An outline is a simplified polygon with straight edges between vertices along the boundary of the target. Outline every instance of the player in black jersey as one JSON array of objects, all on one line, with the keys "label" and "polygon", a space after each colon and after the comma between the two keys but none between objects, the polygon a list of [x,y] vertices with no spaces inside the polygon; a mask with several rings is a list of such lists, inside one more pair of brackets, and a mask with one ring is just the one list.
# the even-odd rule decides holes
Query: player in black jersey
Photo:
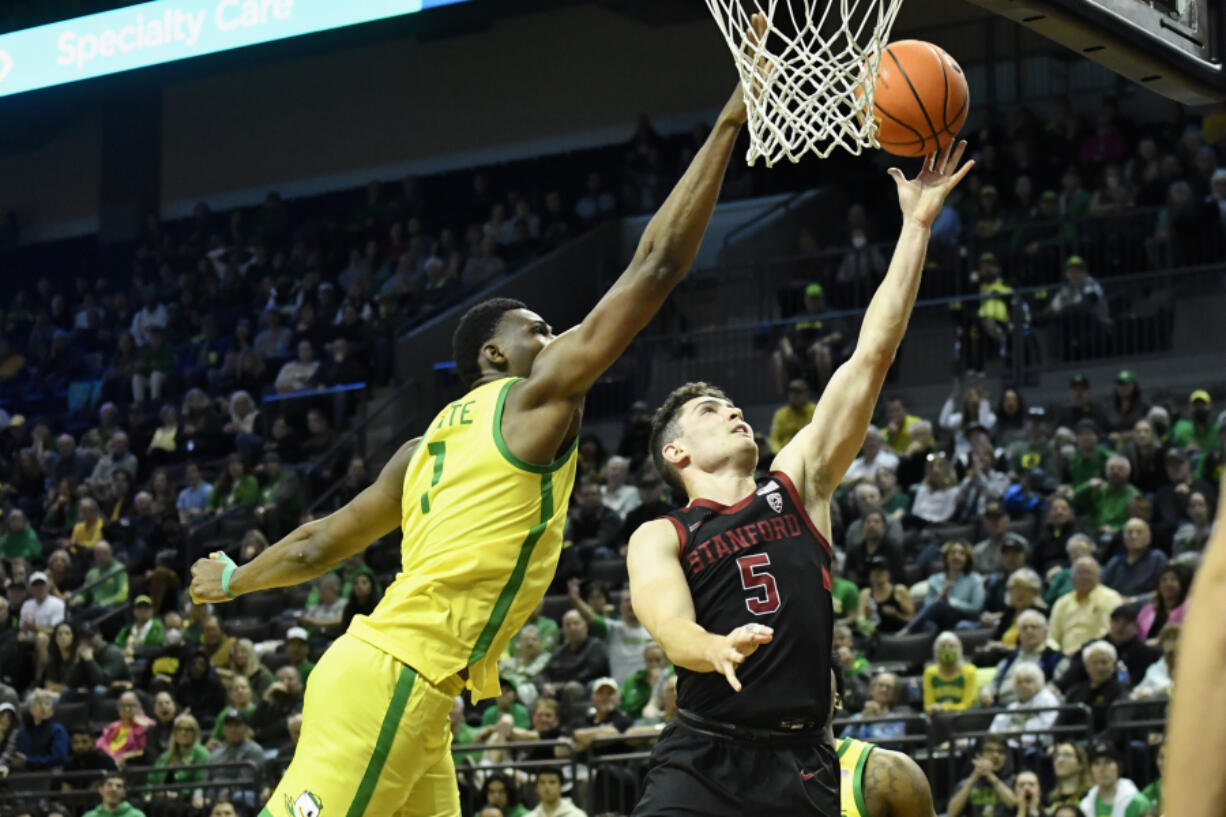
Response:
[{"label": "player in black jersey", "polygon": [[756,483],[753,476],[759,452],[740,410],[721,392],[705,383],[687,384],[669,396],[654,417],[650,451],[662,477],[692,500],[685,508],[642,526],[630,539],[628,565],[635,612],[677,667],[679,714],[658,743],[635,817],[666,815],[814,815],[836,817],[839,813],[839,764],[822,728],[829,712],[833,614],[830,590],[830,498],[861,447],[883,382],[905,330],[915,300],[931,226],[948,195],[974,164],[960,165],[966,142],[928,158],[916,179],[909,180],[892,168],[904,222],[889,270],[865,313],[856,350],[831,378],[809,424],[776,456],[768,476]]}]

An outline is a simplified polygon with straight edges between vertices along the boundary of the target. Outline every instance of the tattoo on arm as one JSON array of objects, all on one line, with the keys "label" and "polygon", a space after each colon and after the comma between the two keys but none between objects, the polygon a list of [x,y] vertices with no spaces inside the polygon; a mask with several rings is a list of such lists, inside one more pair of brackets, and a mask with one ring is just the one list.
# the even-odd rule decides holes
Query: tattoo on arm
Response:
[{"label": "tattoo on arm", "polygon": [[934,817],[931,791],[926,778],[916,763],[900,753],[878,749],[873,751],[864,769],[863,789],[869,813],[866,817]]}]

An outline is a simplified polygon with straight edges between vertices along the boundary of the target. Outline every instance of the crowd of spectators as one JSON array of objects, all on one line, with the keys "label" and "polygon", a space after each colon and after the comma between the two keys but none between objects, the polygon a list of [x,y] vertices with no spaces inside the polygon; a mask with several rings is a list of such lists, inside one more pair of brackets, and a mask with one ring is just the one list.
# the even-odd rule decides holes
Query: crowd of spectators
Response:
[{"label": "crowd of spectators", "polygon": [[[1220,110],[1196,120],[1174,102],[1160,121],[1136,122],[1122,113],[1117,100],[1108,96],[1090,123],[1062,97],[1052,102],[1046,121],[1024,106],[1003,117],[988,107],[976,108],[975,122],[964,133],[977,166],[948,200],[935,225],[920,297],[978,296],[949,304],[958,335],[953,357],[962,368],[974,373],[1017,354],[1033,365],[1044,359],[1069,361],[1163,349],[1170,339],[1173,296],[1167,285],[1114,286],[1114,280],[1126,274],[1213,262],[1226,252],[1226,136]],[[862,164],[847,186],[852,203],[837,228],[802,229],[784,283],[779,281],[774,315],[788,322],[774,331],[771,352],[779,394],[794,377],[820,388],[850,350],[855,337],[835,311],[861,309],[885,274],[896,224],[895,209],[874,204],[892,199],[891,190],[880,187],[883,175]]]},{"label": "crowd of spectators", "polygon": [[[348,213],[302,218],[274,193],[262,206],[217,217],[204,204],[184,223],[147,222],[122,282],[83,275],[66,282],[38,276],[0,312],[0,487],[5,514],[0,546],[0,774],[78,770],[30,805],[29,813],[76,815],[97,800],[72,799],[73,790],[97,788],[106,815],[172,808],[175,815],[252,815],[266,796],[245,773],[272,780],[292,755],[312,662],[354,615],[373,609],[394,566],[374,551],[351,558],[307,589],[211,610],[183,600],[183,564],[199,526],[223,523],[246,561],[298,522],[310,496],[339,479],[343,500],[368,482],[365,462],[333,451],[351,405],[267,400],[320,386],[387,381],[394,333],[443,310],[612,213],[653,210],[704,134],[663,141],[644,120],[609,171],[587,173],[581,191],[494,184],[483,171],[466,177],[460,194],[428,179],[372,184]],[[843,668],[845,734],[888,743],[906,736],[909,717],[990,709],[990,737],[974,745],[965,780],[950,793],[949,814],[1016,814],[1020,803],[1098,811],[1121,798],[1152,798],[1150,750],[1111,732],[1111,703],[1167,696],[1187,591],[1210,529],[1224,449],[1210,394],[1199,389],[1177,404],[1149,405],[1133,372],[1122,371],[1108,396],[1077,375],[1065,404],[1030,407],[1016,388],[993,400],[984,380],[957,386],[937,418],[916,417],[898,397],[887,400],[834,502],[836,648]],[[569,762],[644,748],[676,714],[676,675],[636,618],[624,582],[625,543],[637,526],[677,505],[648,458],[649,406],[635,402],[612,456],[597,435],[584,435],[560,572],[548,597],[502,659],[503,693],[479,708],[458,699],[452,717],[461,787],[473,813],[571,815],[627,808],[639,782],[629,768]],[[1058,104],[1047,127],[1023,113],[1004,129],[988,113],[970,134],[980,166],[934,230],[936,242],[980,246],[975,282],[987,296],[1008,294],[1005,282],[1064,284],[1047,309],[1107,309],[1084,260],[1047,251],[1077,241],[1078,218],[1164,204],[1168,229],[1179,220],[1160,192],[1193,187],[1197,225],[1219,229],[1226,184],[1211,138],[1179,119],[1135,128],[1107,101],[1094,134],[1085,137]],[[885,271],[868,213],[860,206],[848,218],[847,247],[832,270],[802,282],[799,312],[807,316],[778,346],[775,369],[789,398],[760,442],[762,470],[814,412],[809,387],[822,384],[853,343],[850,328],[822,313],[860,304]],[[985,298],[967,329],[974,371],[1005,344],[1011,308],[1003,298]],[[933,654],[928,666],[879,666],[883,644],[923,638]],[[1089,707],[1088,747],[1052,737],[1074,715],[1046,708],[1072,702]],[[511,760],[559,760],[529,781],[490,768]],[[183,784],[173,791],[127,797],[125,786]],[[1128,271],[1100,253],[1101,276]]]}]

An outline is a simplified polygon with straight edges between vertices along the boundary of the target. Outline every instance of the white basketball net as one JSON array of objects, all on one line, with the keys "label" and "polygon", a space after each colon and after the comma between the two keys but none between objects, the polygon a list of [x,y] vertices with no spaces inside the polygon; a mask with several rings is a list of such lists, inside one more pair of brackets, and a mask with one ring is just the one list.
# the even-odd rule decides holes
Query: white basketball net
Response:
[{"label": "white basketball net", "polygon": [[[757,88],[757,93],[745,93],[751,142],[746,159],[751,166],[761,156],[768,167],[785,158],[795,163],[807,152],[825,158],[837,146],[857,155],[866,147],[877,147],[872,109],[876,71],[902,0],[706,0],[732,53],[744,88]],[[767,36],[758,42],[748,38],[754,13],[763,13],[769,22]]]}]

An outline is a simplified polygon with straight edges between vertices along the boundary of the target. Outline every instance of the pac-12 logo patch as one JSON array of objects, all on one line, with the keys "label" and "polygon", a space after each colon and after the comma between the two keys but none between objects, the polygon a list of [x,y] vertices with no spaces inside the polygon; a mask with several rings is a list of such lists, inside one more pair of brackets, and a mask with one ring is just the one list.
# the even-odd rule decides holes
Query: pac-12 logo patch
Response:
[{"label": "pac-12 logo patch", "polygon": [[290,817],[319,817],[322,811],[322,802],[319,797],[309,791],[305,791],[292,801],[289,796],[285,794],[285,805]]},{"label": "pac-12 logo patch", "polygon": [[766,498],[769,505],[775,513],[779,513],[783,510],[783,500],[780,494],[778,492],[769,494]]}]

